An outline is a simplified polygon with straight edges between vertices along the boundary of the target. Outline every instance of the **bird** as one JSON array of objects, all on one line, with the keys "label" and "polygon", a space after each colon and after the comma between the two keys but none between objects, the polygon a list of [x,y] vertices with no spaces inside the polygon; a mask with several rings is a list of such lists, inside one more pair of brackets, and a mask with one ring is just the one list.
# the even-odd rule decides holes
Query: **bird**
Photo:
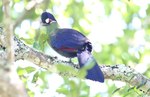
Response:
[{"label": "bird", "polygon": [[58,23],[54,16],[50,13],[45,11],[41,15],[41,19],[42,25],[46,27],[47,31],[48,37],[47,41],[50,46],[58,53],[63,56],[68,58],[72,58],[77,57],[80,67],[81,68],[87,65],[88,65],[89,62],[91,62],[95,65],[93,67],[87,70],[87,75],[85,76],[86,78],[91,80],[96,81],[103,83],[104,81],[104,77],[103,73],[99,67],[96,61],[92,55],[91,53],[92,51],[92,45],[88,38],[85,35],[78,31],[70,28],[60,28]]}]

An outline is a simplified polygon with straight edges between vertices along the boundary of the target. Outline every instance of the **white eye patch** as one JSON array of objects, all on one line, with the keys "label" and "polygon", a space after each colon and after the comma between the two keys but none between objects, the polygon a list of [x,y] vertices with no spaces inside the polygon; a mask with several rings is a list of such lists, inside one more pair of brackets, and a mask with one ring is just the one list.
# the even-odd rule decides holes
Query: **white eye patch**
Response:
[{"label": "white eye patch", "polygon": [[50,21],[50,19],[48,18],[44,21],[47,23],[51,22]]}]

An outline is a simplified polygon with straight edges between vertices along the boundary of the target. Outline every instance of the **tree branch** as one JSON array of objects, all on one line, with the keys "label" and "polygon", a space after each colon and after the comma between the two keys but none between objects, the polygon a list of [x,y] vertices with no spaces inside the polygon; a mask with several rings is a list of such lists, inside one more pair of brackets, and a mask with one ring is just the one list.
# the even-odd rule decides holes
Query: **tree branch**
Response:
[{"label": "tree branch", "polygon": [[39,2],[38,0],[31,0],[24,9],[24,10],[18,18],[14,23],[13,29],[14,28],[15,28],[25,19],[27,14],[30,13],[31,13],[31,12],[34,8],[40,4],[46,3],[44,4],[46,4],[45,8],[43,9],[47,9],[48,5],[47,4],[50,4],[48,2],[50,1],[48,0],[43,0]]},{"label": "tree branch", "polygon": [[3,5],[4,3],[3,7],[4,5],[4,17],[8,18],[7,19],[5,23],[4,24],[6,27],[6,33],[5,33],[7,38],[6,38],[5,42],[6,40],[5,44],[6,42],[7,52],[6,50],[7,54],[7,59],[6,57],[7,64],[5,66],[12,64],[13,64],[14,53],[13,48],[13,35],[12,28],[12,24],[9,23],[13,21],[11,21],[10,10],[10,5],[9,7],[10,1],[8,0],[3,0]]},{"label": "tree branch", "polygon": [[[19,78],[17,74],[13,64],[14,62],[14,50],[13,46],[14,48],[13,41],[14,43],[13,34],[13,25],[11,16],[10,1],[11,0],[2,0],[3,6],[4,15],[5,19],[4,23],[6,31],[5,34],[5,40],[2,41],[5,45],[7,49],[5,51],[5,56],[4,53],[0,59],[0,97],[28,97],[27,93],[26,92],[22,82]],[[3,32],[1,27],[0,31]],[[5,48],[4,46],[3,50]],[[15,78],[15,82],[14,80]]]},{"label": "tree branch", "polygon": [[[104,65],[100,67],[104,73],[105,79],[109,79],[122,81],[128,83],[133,86],[134,86],[138,89],[139,89],[145,93],[145,94],[150,95],[150,80],[148,78],[141,74],[137,72],[133,69],[128,66],[119,64],[120,65],[108,66]],[[49,56],[37,51],[34,49],[26,45],[21,41],[15,37],[14,36],[15,48],[14,46],[15,54],[15,59],[16,61],[22,59],[27,60],[37,65],[50,71],[55,67],[55,65],[60,63],[62,64],[69,65],[73,67],[78,70],[79,69],[79,65],[78,64],[74,64],[66,61],[59,60],[58,58]],[[0,45],[0,49],[3,49],[4,51],[5,46],[1,40],[2,40],[1,38],[3,38],[6,36],[0,35]],[[5,53],[5,52],[1,53],[0,55],[0,59],[1,58],[3,53]],[[70,76],[75,76],[76,75],[72,75]],[[67,75],[69,76],[71,75]]]}]

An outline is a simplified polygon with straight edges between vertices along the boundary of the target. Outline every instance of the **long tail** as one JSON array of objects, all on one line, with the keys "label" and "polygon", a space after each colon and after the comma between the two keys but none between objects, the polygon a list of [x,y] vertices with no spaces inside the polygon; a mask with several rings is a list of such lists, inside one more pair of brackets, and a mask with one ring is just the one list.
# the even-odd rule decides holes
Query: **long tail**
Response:
[{"label": "long tail", "polygon": [[79,64],[81,68],[86,65],[91,65],[88,63],[93,63],[94,65],[91,69],[87,70],[87,73],[86,78],[89,79],[96,81],[103,82],[104,82],[104,76],[96,61],[92,55],[90,54],[92,53],[87,50],[80,50],[79,52],[78,50],[77,56],[79,63]]}]

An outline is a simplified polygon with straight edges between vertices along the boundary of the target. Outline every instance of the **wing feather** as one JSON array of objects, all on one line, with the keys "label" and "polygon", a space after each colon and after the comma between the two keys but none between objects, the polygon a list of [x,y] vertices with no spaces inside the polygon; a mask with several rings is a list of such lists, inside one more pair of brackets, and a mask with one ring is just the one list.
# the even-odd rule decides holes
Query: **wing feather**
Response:
[{"label": "wing feather", "polygon": [[53,47],[59,49],[67,51],[76,51],[84,45],[84,42],[85,44],[88,40],[83,34],[75,30],[71,29],[59,29],[51,38],[51,43]]}]

